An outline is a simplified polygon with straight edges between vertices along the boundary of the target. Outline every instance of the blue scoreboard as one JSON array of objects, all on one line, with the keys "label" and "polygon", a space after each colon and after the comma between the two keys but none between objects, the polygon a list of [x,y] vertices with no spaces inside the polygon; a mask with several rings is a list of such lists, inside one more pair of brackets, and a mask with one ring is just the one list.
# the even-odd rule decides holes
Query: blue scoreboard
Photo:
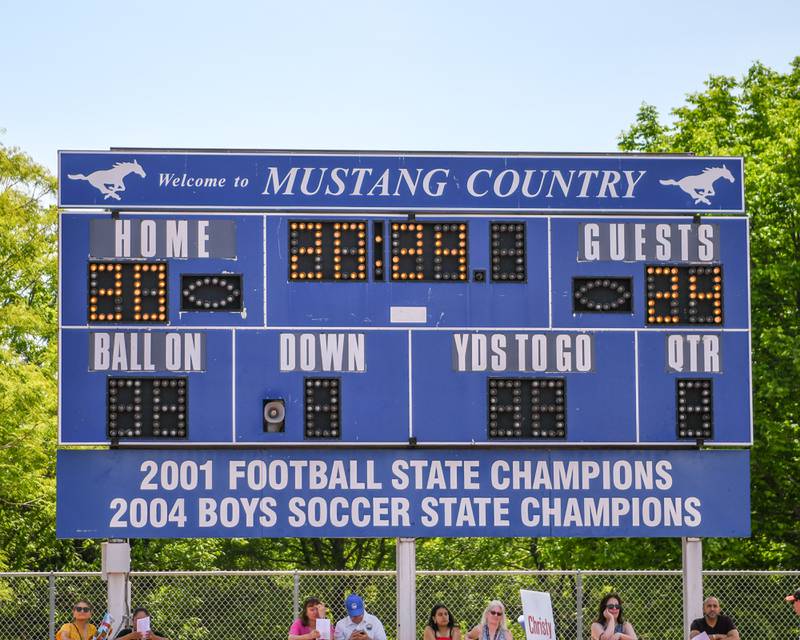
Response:
[{"label": "blue scoreboard", "polygon": [[[108,445],[115,449],[205,449],[219,446],[286,450],[287,456],[359,449],[381,458],[375,448],[410,447],[434,457],[447,448],[469,450],[600,448],[640,449],[679,448],[748,446],[752,443],[747,218],[719,214],[743,212],[741,159],[673,156],[545,156],[126,152],[62,152],[60,158],[60,444]],[[747,478],[747,455],[734,458]],[[82,535],[62,522],[59,535]],[[743,533],[745,524],[713,535]],[[256,535],[238,530],[204,535]],[[180,535],[168,527],[151,535]],[[435,535],[460,535],[437,528]]]}]

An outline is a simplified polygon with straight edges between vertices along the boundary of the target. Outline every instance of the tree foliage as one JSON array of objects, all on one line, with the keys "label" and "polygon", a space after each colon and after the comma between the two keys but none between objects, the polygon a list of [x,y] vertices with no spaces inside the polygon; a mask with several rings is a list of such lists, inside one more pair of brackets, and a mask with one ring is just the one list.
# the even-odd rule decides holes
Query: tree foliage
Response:
[{"label": "tree foliage", "polygon": [[705,564],[722,568],[742,567],[759,568],[797,567],[800,556],[800,499],[794,488],[800,473],[800,210],[800,56],[785,75],[756,63],[740,82],[731,77],[711,76],[704,91],[689,96],[686,104],[673,111],[674,123],[661,125],[654,107],[642,105],[635,124],[620,136],[620,146],[625,151],[690,152],[700,155],[742,155],[745,159],[745,184],[746,206],[750,220],[752,343],[754,402],[754,447],[752,453],[752,538],[748,540],[709,540],[705,547]]},{"label": "tree foliage", "polygon": [[56,437],[57,396],[56,382],[57,366],[57,236],[56,211],[52,203],[56,185],[54,178],[21,151],[0,146],[0,569],[47,569],[61,565],[80,566],[83,544],[56,543],[54,534],[55,494],[54,466]]}]

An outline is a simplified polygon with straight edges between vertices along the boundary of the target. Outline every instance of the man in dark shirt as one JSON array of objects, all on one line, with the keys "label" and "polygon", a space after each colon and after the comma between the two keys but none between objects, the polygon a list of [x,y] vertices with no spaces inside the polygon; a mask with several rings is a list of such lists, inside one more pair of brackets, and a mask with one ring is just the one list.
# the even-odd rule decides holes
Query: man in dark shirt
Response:
[{"label": "man in dark shirt", "polygon": [[721,614],[720,604],[716,597],[711,596],[706,599],[703,604],[704,616],[693,621],[690,627],[690,638],[693,638],[703,632],[707,633],[710,640],[741,640],[735,625],[730,617]]},{"label": "man in dark shirt", "polygon": [[[146,617],[150,617],[148,610],[142,606],[133,611],[131,619],[131,627],[121,629],[117,634],[115,640],[144,640],[145,634],[136,630],[138,620]],[[147,636],[147,640],[167,640],[159,633],[152,628]]]}]

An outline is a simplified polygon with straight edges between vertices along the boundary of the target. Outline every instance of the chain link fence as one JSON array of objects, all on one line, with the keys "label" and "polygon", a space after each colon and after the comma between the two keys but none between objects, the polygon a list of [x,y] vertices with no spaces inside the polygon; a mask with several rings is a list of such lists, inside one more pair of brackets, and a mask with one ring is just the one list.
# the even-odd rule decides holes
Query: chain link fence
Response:
[{"label": "chain link fence", "polygon": [[[364,596],[368,611],[382,619],[389,638],[396,638],[396,588],[394,571],[326,572],[134,572],[130,574],[131,606],[146,606],[153,616],[154,628],[171,640],[284,640],[304,598],[314,595],[329,604],[329,617],[334,621],[344,615],[343,600],[352,591]],[[446,603],[465,631],[477,624],[488,601],[497,598],[505,603],[514,640],[524,640],[524,631],[515,621],[521,613],[519,589],[546,591],[551,594],[558,638],[565,640],[586,640],[601,597],[611,590],[621,593],[627,615],[642,640],[682,640],[685,636],[682,621],[682,575],[680,571],[601,571],[481,572],[417,571],[417,600],[418,638],[435,603]],[[54,631],[70,619],[72,604],[81,598],[94,605],[94,619],[99,619],[106,607],[106,586],[98,573],[0,573],[0,640],[31,640],[53,638]],[[782,599],[800,586],[800,572],[738,572],[708,571],[704,573],[704,593],[719,597],[724,611],[735,618],[743,640],[797,638],[799,621]]]}]

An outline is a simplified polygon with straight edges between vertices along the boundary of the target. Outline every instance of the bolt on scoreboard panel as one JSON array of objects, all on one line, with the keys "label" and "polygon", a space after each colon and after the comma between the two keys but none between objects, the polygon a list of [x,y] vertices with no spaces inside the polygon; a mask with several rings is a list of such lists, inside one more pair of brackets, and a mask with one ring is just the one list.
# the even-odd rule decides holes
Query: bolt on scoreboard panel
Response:
[{"label": "bolt on scoreboard panel", "polygon": [[745,445],[751,443],[747,222],[744,218],[483,213],[479,216],[445,212],[412,216],[371,211],[340,213],[107,213],[68,211],[61,213],[61,301],[60,442],[113,444],[364,445],[621,445]]}]

